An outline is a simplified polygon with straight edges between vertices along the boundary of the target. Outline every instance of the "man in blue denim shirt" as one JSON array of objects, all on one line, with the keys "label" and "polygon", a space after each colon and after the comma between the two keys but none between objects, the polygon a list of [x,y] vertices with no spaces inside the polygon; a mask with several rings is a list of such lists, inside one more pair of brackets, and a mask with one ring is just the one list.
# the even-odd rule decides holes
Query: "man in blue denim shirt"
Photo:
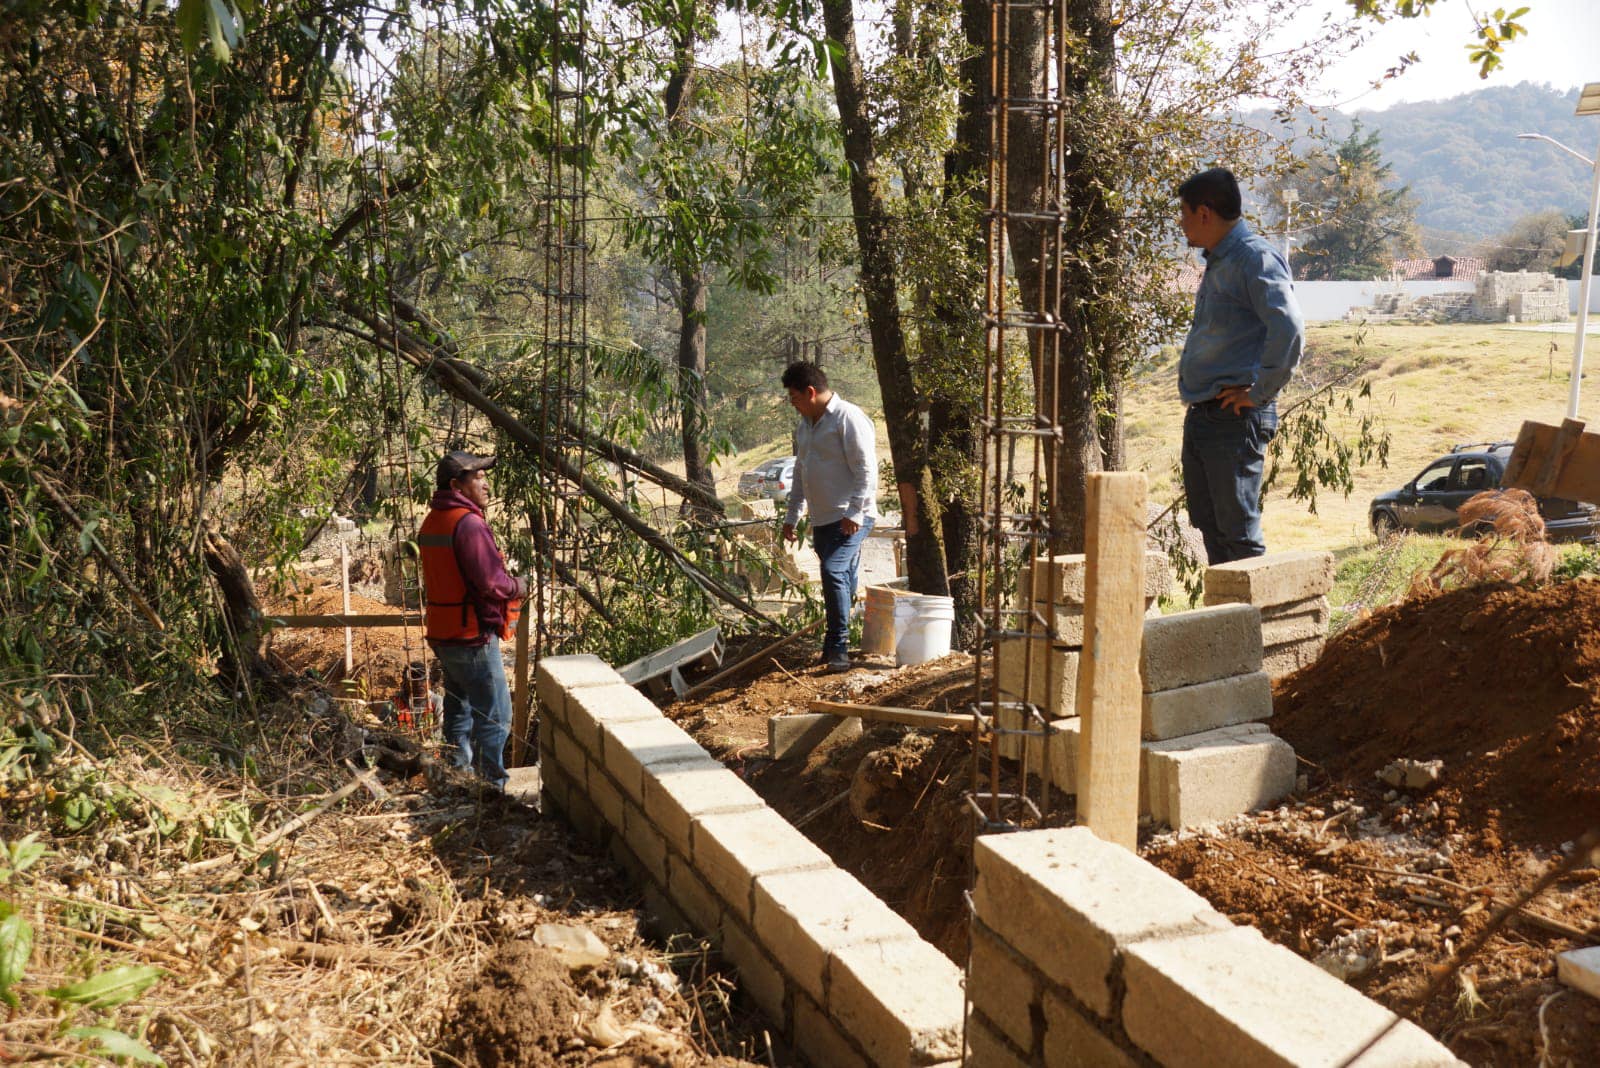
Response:
[{"label": "man in blue denim shirt", "polygon": [[1240,188],[1231,172],[1217,167],[1190,177],[1179,189],[1182,229],[1190,246],[1203,249],[1206,269],[1197,294],[1193,321],[1179,362],[1179,394],[1186,406],[1181,466],[1190,519],[1202,536],[1210,565],[1261,555],[1266,551],[1259,518],[1264,453],[1277,430],[1276,398],[1298,364],[1303,347],[1304,325],[1285,259],[1242,220]]}]

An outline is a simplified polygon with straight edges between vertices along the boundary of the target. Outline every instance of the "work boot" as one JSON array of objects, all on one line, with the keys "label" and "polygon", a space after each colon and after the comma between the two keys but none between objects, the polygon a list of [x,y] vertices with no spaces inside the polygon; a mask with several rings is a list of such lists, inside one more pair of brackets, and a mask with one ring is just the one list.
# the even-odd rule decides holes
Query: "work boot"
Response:
[{"label": "work boot", "polygon": [[828,657],[826,663],[826,669],[828,673],[839,673],[848,672],[854,668],[848,654],[842,653]]}]

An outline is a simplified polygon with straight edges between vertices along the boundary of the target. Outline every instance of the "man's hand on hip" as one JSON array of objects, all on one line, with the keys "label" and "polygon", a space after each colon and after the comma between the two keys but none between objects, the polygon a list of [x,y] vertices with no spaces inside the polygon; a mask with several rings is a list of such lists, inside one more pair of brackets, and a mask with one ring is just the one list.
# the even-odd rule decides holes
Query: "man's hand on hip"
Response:
[{"label": "man's hand on hip", "polygon": [[840,530],[847,536],[852,536],[861,529],[860,524],[847,518],[840,519]]},{"label": "man's hand on hip", "polygon": [[795,524],[785,523],[782,529],[782,540],[786,542],[798,542]]},{"label": "man's hand on hip", "polygon": [[1243,415],[1246,409],[1257,406],[1250,396],[1249,387],[1245,386],[1229,386],[1219,391],[1216,398],[1223,408],[1237,415]]}]

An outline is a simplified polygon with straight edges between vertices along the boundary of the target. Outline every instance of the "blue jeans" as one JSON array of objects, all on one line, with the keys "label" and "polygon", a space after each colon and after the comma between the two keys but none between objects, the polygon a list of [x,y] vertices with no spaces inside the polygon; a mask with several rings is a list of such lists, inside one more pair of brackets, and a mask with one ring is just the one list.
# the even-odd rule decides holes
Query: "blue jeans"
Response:
[{"label": "blue jeans", "polygon": [[486,645],[468,646],[430,643],[440,663],[444,680],[443,733],[445,742],[454,748],[449,757],[456,766],[475,769],[478,775],[494,786],[503,788],[509,777],[504,764],[504,750],[511,726],[512,703],[504,668],[498,636],[491,636]]},{"label": "blue jeans", "polygon": [[1262,555],[1266,551],[1260,524],[1260,502],[1264,454],[1277,431],[1277,415],[1275,401],[1236,414],[1212,400],[1190,406],[1185,416],[1182,452],[1182,473],[1190,520],[1202,535],[1209,565]]},{"label": "blue jeans", "polygon": [[824,657],[828,659],[847,657],[849,642],[849,618],[857,585],[861,547],[876,521],[868,516],[854,534],[846,535],[841,528],[841,521],[813,528],[813,547],[819,560],[826,624],[822,650]]}]

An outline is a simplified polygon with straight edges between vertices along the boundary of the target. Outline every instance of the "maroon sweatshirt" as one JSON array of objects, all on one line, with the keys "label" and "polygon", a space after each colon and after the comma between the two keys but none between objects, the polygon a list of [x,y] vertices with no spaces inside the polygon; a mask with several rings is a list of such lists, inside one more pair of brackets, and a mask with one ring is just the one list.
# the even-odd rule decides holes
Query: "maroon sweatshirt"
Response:
[{"label": "maroon sweatshirt", "polygon": [[479,621],[480,637],[473,639],[441,640],[441,644],[462,645],[486,645],[490,636],[498,633],[505,619],[505,605],[508,600],[523,596],[526,591],[526,581],[509,575],[492,533],[481,510],[472,501],[453,489],[437,490],[429,505],[434,510],[469,509],[455,527],[452,541],[455,557],[467,586],[467,594]]}]

